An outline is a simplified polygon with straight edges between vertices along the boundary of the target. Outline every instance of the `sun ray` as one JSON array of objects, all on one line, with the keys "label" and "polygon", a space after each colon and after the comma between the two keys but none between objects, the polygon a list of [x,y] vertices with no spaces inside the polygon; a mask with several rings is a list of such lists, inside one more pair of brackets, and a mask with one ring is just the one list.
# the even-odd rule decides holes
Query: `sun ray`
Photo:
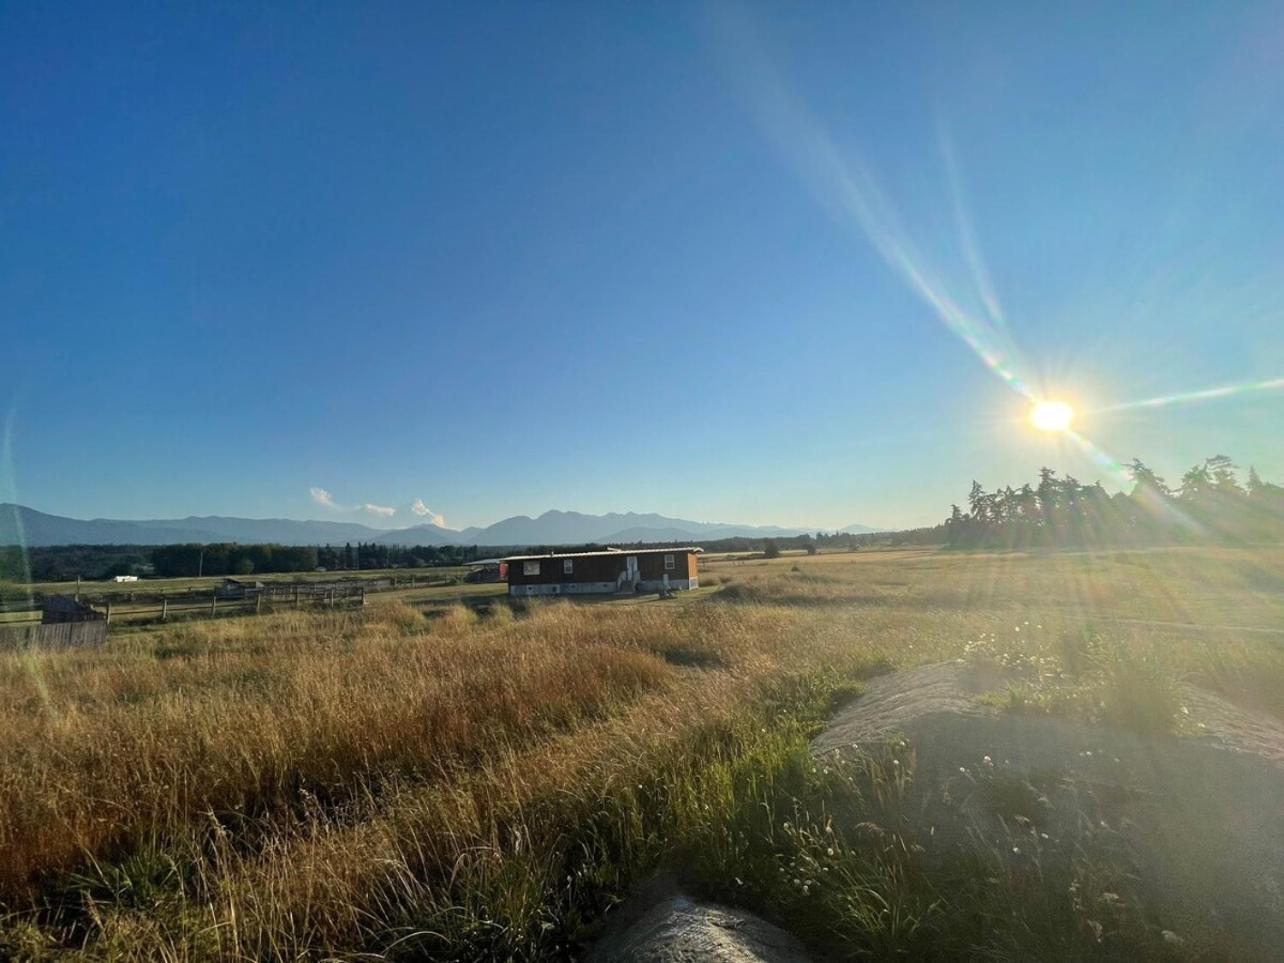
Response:
[{"label": "sun ray", "polygon": [[1276,378],[1261,381],[1227,385],[1178,393],[1093,409],[1092,414],[1112,413],[1131,410],[1165,407],[1171,405],[1196,403],[1244,394],[1284,390],[1284,378]]},{"label": "sun ray", "polygon": [[[764,133],[838,224],[864,238],[950,332],[962,340],[997,377],[1028,400],[1036,401],[1036,393],[1020,371],[1026,367],[1007,331],[1000,325],[973,315],[954,297],[903,228],[899,213],[882,191],[870,165],[850,146],[841,150],[810,105],[792,91],[775,70],[752,26],[740,17],[726,17],[723,24],[728,63]],[[1000,317],[997,299],[986,282],[978,296],[993,315]],[[984,277],[979,251],[964,252],[976,280]],[[956,217],[960,201],[955,195]]]},{"label": "sun ray", "polygon": [[[1128,468],[1085,436],[1072,429],[1068,429],[1063,434],[1072,440],[1091,461],[1106,472],[1114,483],[1124,490],[1134,481]],[[1202,526],[1180,509],[1170,500],[1143,488],[1136,490],[1137,497],[1142,498],[1144,506],[1147,510],[1170,520],[1193,532],[1202,532]]]},{"label": "sun ray", "polygon": [[947,128],[943,122],[937,121],[937,136],[944,163],[956,229],[959,236],[959,242],[981,300],[992,323],[1001,328],[1006,327],[1006,319],[978,241],[964,190],[952,141]]}]

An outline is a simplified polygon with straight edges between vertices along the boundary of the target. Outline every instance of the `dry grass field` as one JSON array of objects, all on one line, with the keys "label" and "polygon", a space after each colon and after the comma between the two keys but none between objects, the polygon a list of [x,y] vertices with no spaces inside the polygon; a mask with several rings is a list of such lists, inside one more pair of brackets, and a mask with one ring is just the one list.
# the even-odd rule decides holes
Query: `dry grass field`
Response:
[{"label": "dry grass field", "polygon": [[[0,654],[0,957],[35,959],[559,959],[588,945],[611,907],[657,868],[676,868],[694,889],[765,912],[824,954],[1007,958],[1254,955],[1262,945],[1218,918],[1172,920],[1146,898],[1145,873],[1117,846],[1079,835],[1061,858],[1018,862],[978,838],[942,857],[905,822],[914,760],[873,751],[822,767],[807,746],[828,715],[881,672],[954,659],[992,668],[1005,680],[979,700],[1025,718],[1057,717],[1172,740],[1199,740],[1203,724],[1186,693],[1197,690],[1251,713],[1267,736],[1284,718],[1284,549],[1177,549],[1102,553],[967,555],[913,550],[706,564],[701,591],[676,600],[617,603],[423,607],[398,598],[363,609],[186,623],[119,635],[102,651]],[[835,830],[837,812],[857,813],[859,832]]]}]

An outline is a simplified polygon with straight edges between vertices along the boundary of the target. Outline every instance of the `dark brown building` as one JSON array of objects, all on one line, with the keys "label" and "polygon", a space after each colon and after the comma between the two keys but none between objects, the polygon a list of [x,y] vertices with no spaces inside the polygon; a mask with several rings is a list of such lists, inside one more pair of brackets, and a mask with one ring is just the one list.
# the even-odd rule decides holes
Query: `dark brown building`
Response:
[{"label": "dark brown building", "polygon": [[631,593],[641,591],[659,591],[665,588],[678,590],[698,588],[697,560],[701,549],[688,546],[632,550],[612,550],[509,557],[505,559],[510,596]]}]

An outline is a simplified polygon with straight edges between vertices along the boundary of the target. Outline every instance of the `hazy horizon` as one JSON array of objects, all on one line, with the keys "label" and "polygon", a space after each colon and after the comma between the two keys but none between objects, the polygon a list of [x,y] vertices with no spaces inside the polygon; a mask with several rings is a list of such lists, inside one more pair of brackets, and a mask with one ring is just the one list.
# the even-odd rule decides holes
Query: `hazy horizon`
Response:
[{"label": "hazy horizon", "polygon": [[[360,524],[377,531],[394,532],[421,525],[438,525],[433,520],[421,518],[399,522],[395,518],[371,519],[360,517],[348,518],[318,514],[300,516],[251,516],[227,513],[192,512],[179,516],[139,516],[127,518],[123,516],[79,516],[62,512],[50,512],[33,505],[20,505],[22,507],[46,514],[83,521],[179,521],[212,517],[229,518],[241,518],[252,521],[282,521]],[[451,524],[436,526],[451,531],[482,529],[516,518],[538,519],[550,513],[590,515],[594,517],[613,516],[659,516],[675,520],[711,525],[820,530],[828,531],[857,526],[863,526],[883,530],[884,526],[857,520],[848,521],[839,526],[775,525],[771,522],[749,522],[733,519],[704,519],[688,518],[656,510],[634,510],[587,513],[567,508],[549,508],[536,511],[518,511],[474,525],[458,526]],[[0,502],[0,505],[17,504]]]}]

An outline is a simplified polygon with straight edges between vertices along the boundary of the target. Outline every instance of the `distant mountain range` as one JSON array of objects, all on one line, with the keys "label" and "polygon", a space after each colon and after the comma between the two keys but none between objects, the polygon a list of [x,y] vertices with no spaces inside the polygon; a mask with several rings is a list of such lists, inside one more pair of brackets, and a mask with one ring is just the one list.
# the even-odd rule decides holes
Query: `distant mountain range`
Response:
[{"label": "distant mountain range", "polygon": [[[35,547],[74,544],[159,544],[227,542],[314,545],[371,542],[401,546],[426,545],[479,545],[496,547],[598,543],[665,542],[713,540],[735,537],[786,537],[806,533],[808,529],[698,522],[654,514],[616,513],[597,515],[551,510],[537,517],[513,516],[486,527],[455,530],[425,523],[401,529],[377,529],[358,523],[315,520],[257,519],[217,516],[191,516],[180,519],[154,520],[76,519],[44,513],[20,505],[0,503],[0,545],[24,544]],[[866,534],[879,529],[852,524],[841,531]]]}]

